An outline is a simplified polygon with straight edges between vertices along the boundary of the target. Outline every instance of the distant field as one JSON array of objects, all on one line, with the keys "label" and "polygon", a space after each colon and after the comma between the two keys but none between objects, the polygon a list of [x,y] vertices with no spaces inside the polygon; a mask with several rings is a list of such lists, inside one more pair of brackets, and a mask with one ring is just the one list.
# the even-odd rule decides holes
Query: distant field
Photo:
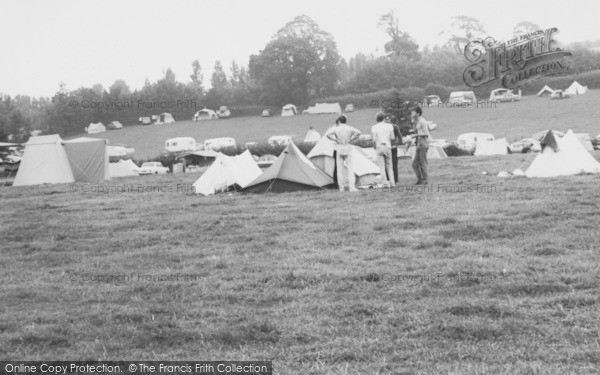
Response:
[{"label": "distant field", "polygon": [[[589,133],[594,137],[600,133],[600,91],[596,90],[583,95],[563,100],[551,100],[547,98],[525,97],[520,102],[510,103],[498,103],[495,108],[464,109],[460,108],[425,108],[424,117],[435,122],[439,125],[433,134],[434,138],[453,140],[460,134],[468,132],[489,132],[498,137],[507,137],[509,142],[523,138],[545,129],[554,129],[564,131],[570,128],[577,132]],[[112,143],[124,143],[135,148],[137,159],[155,156],[164,151],[164,141],[169,138],[181,136],[193,137],[198,141],[218,137],[233,137],[240,143],[264,140],[273,135],[290,135],[299,140],[303,139],[310,126],[322,133],[335,121],[336,115],[305,115],[293,117],[278,117],[263,118],[259,116],[197,122],[189,121],[179,121],[172,125],[126,126],[122,130],[110,131],[91,137],[106,138]],[[348,114],[349,123],[363,131],[368,132],[373,124],[377,109],[364,109]]]},{"label": "distant field", "polygon": [[[600,363],[600,288],[598,230],[600,226],[600,175],[545,179],[502,179],[494,177],[499,170],[510,170],[528,162],[533,155],[514,154],[501,157],[464,157],[431,161],[431,191],[364,191],[353,194],[328,191],[257,195],[228,194],[210,197],[195,197],[188,188],[199,174],[136,177],[91,185],[59,185],[0,189],[3,210],[0,219],[0,358],[7,360],[127,359],[146,360],[274,360],[275,375],[380,374],[597,374]],[[401,181],[407,190],[414,181],[408,161],[400,161]],[[92,193],[81,191],[93,187],[131,188],[129,192]],[[140,187],[154,192],[135,192]]]}]

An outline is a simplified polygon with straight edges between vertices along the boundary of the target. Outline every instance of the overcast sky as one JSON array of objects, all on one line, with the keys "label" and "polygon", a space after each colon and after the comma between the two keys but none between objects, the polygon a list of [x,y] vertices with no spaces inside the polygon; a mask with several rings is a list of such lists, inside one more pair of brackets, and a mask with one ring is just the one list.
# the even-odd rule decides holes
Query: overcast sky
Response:
[{"label": "overcast sky", "polygon": [[509,39],[515,24],[526,19],[543,27],[559,27],[559,40],[564,43],[600,39],[600,2],[593,0],[573,0],[557,3],[534,0],[514,0],[484,1],[479,0],[429,1],[374,0],[358,1],[297,0],[293,1],[269,0],[251,1],[243,0],[105,1],[0,0],[0,10],[3,34],[0,44],[0,93],[51,96],[57,91],[59,82],[65,82],[69,90],[100,83],[107,89],[116,79],[124,79],[132,90],[142,87],[146,78],[154,81],[161,77],[166,67],[172,67],[179,81],[188,82],[193,59],[199,59],[203,69],[205,86],[209,85],[210,74],[215,60],[220,59],[228,72],[232,60],[247,66],[249,56],[259,52],[278,29],[298,15],[307,14],[335,38],[341,55],[347,59],[358,52],[380,54],[387,39],[383,31],[377,27],[379,16],[391,9],[397,10],[403,31],[407,31],[421,46],[444,43],[438,34],[449,26],[451,16],[465,15],[477,18],[482,21],[490,35],[500,40]]}]

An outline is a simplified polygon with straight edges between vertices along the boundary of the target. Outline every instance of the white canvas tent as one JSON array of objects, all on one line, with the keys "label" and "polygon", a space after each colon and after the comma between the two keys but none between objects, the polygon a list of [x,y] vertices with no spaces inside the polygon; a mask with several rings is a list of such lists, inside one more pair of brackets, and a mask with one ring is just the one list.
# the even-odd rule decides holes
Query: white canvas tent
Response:
[{"label": "white canvas tent", "polygon": [[314,143],[318,142],[321,138],[321,136],[316,130],[312,129],[310,129],[307,133],[305,137],[304,142],[310,143]]},{"label": "white canvas tent", "polygon": [[474,155],[476,156],[497,155],[504,155],[508,154],[508,149],[509,145],[505,137],[500,139],[492,140],[493,141],[485,140],[481,140],[477,142]]},{"label": "white canvas tent", "polygon": [[155,123],[160,125],[161,124],[166,124],[175,123],[175,120],[173,116],[169,113],[163,113],[157,116],[154,116],[152,117],[156,119]]},{"label": "white canvas tent", "polygon": [[194,114],[193,121],[199,121],[206,120],[217,119],[218,117],[215,111],[205,108],[203,109],[198,111]]},{"label": "white canvas tent", "polygon": [[563,92],[570,95],[576,95],[585,94],[588,90],[587,86],[583,86],[576,81],[575,81]]},{"label": "white canvas tent", "polygon": [[297,115],[297,109],[295,105],[291,104],[286,104],[288,105],[283,106],[281,116],[284,117],[294,116]]},{"label": "white canvas tent", "polygon": [[139,169],[133,161],[129,159],[125,160],[126,159],[122,159],[115,163],[109,163],[110,178],[136,176],[137,176],[137,170]]},{"label": "white canvas tent", "polygon": [[551,177],[571,175],[582,173],[600,173],[600,164],[583,146],[570,129],[563,137],[558,137],[550,130],[543,142],[543,150],[536,157],[525,173],[527,177]]},{"label": "white canvas tent", "polygon": [[551,94],[555,92],[555,90],[551,89],[549,86],[545,85],[537,94],[538,97],[543,96],[550,96]]},{"label": "white canvas tent", "polygon": [[90,124],[86,129],[87,134],[96,134],[106,132],[106,127],[101,123],[103,122],[100,122],[96,123],[90,123]]},{"label": "white canvas tent", "polygon": [[25,151],[16,176],[12,186],[37,185],[47,183],[70,183],[75,182],[66,152],[63,146],[63,142],[59,135],[55,134],[53,135],[47,135],[31,137],[25,145]]},{"label": "white canvas tent", "polygon": [[341,114],[341,106],[337,103],[316,103],[315,106],[309,107],[302,113],[304,114]]},{"label": "white canvas tent", "polygon": [[193,185],[195,193],[199,195],[211,195],[219,191],[225,190],[232,186],[237,185],[242,188],[246,187],[249,183],[261,175],[261,170],[248,150],[243,153],[232,157],[219,153],[216,159],[211,165]]},{"label": "white canvas tent", "polygon": [[25,151],[18,171],[13,186],[37,185],[47,183],[96,182],[110,179],[107,142],[105,139],[87,138],[80,138],[64,141],[58,135],[34,136],[25,144]]},{"label": "white canvas tent", "polygon": [[270,117],[271,115],[269,110],[268,109],[264,109],[261,114],[261,117]]}]

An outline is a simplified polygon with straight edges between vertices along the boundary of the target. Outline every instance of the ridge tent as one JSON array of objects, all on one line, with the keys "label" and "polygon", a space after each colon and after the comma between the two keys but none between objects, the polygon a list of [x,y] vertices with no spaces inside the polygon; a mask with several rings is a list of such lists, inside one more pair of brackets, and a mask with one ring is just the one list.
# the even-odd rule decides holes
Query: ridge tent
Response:
[{"label": "ridge tent", "polygon": [[477,142],[474,155],[476,156],[495,155],[504,155],[508,154],[508,150],[509,146],[505,137],[500,139],[492,140],[481,140]]},{"label": "ridge tent", "polygon": [[136,164],[132,160],[128,159],[122,159],[118,161],[120,162],[109,163],[109,169],[111,178],[118,177],[138,176],[137,172],[138,168]]},{"label": "ridge tent", "polygon": [[25,145],[24,153],[14,181],[13,186],[18,186],[37,185],[47,183],[71,183],[75,181],[73,175],[66,152],[63,146],[63,142],[59,135],[55,134],[53,135],[47,135],[31,137]]},{"label": "ridge tent", "polygon": [[110,179],[108,147],[108,143],[106,139],[100,139],[82,137],[62,142],[71,168],[74,180],[78,182],[96,182]]},{"label": "ridge tent", "polygon": [[283,117],[287,117],[294,116],[298,114],[296,106],[292,104],[288,104],[284,106],[283,105],[281,116]]},{"label": "ridge tent", "polygon": [[100,122],[96,123],[90,123],[90,124],[86,129],[87,134],[96,134],[106,132],[106,127],[101,123],[103,122]]},{"label": "ridge tent", "polygon": [[211,195],[222,190],[226,190],[230,187],[236,185],[243,188],[262,174],[261,170],[248,150],[241,154],[233,157],[219,153],[216,159],[211,165],[200,177],[193,185],[195,193],[199,195]]},{"label": "ridge tent", "polygon": [[585,94],[588,90],[587,86],[583,86],[576,81],[575,81],[563,92],[570,95],[574,95]]},{"label": "ridge tent", "polygon": [[542,144],[543,149],[535,158],[525,173],[527,177],[551,177],[571,175],[582,173],[600,173],[600,164],[584,147],[570,129],[563,137],[556,136],[553,131],[549,131]]},{"label": "ridge tent", "polygon": [[333,179],[328,175],[317,167],[292,143],[289,143],[272,166],[267,169],[257,178],[248,185],[245,190],[253,193],[276,192],[286,192],[302,190],[317,189],[333,184]]},{"label": "ridge tent", "polygon": [[341,114],[341,108],[339,103],[316,103],[314,106],[310,107],[303,111],[303,114]]},{"label": "ridge tent", "polygon": [[209,120],[213,119],[217,119],[218,117],[215,111],[205,108],[203,109],[198,111],[194,114],[193,121]]},{"label": "ridge tent", "polygon": [[545,85],[537,94],[536,96],[540,97],[544,97],[549,96],[556,91],[552,89],[549,86]]}]

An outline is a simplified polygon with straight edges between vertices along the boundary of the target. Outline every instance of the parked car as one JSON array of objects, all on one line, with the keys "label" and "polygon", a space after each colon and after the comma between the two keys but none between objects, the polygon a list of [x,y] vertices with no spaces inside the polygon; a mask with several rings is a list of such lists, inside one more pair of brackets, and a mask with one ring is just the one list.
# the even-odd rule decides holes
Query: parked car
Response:
[{"label": "parked car", "polygon": [[169,172],[169,168],[163,166],[161,162],[144,162],[137,173],[140,175],[161,174],[165,174]]},{"label": "parked car", "polygon": [[430,107],[437,106],[442,103],[441,98],[437,95],[429,95],[424,98],[424,106],[426,107]]},{"label": "parked car", "polygon": [[562,90],[555,90],[550,96],[551,99],[561,99],[570,98],[570,95],[566,93]]},{"label": "parked car", "polygon": [[521,95],[520,90],[518,94],[514,94],[512,90],[502,88],[500,89],[496,89],[492,91],[491,91],[489,100],[492,102],[512,102],[521,100]]},{"label": "parked car", "polygon": [[475,95],[474,95],[473,91],[460,91],[456,92],[452,92],[449,97],[448,102],[454,104],[475,103],[476,101]]},{"label": "parked car", "polygon": [[509,147],[512,153],[518,153],[526,152],[530,151],[535,152],[540,152],[542,148],[540,143],[538,140],[531,138],[525,138],[513,143]]}]

